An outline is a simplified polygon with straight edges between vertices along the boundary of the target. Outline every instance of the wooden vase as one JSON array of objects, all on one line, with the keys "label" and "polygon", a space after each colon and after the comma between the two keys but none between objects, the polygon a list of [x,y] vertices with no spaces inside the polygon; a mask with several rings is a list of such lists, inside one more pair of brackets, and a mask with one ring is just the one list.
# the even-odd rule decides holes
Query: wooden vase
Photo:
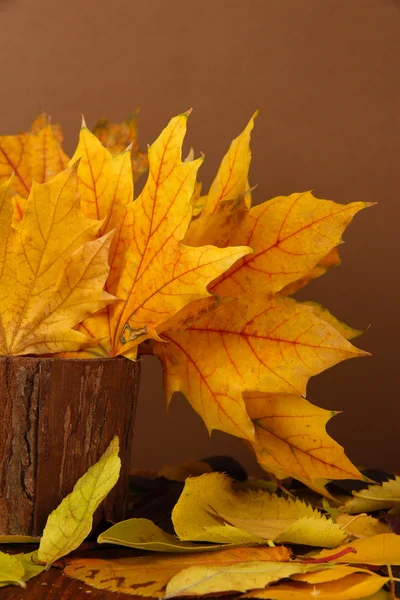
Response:
[{"label": "wooden vase", "polygon": [[122,465],[120,478],[96,515],[97,523],[103,514],[111,521],[119,521],[127,517],[128,484],[134,420],[140,377],[140,364],[123,358],[87,360],[29,357],[0,357],[0,535],[23,535],[36,536],[42,533],[48,516],[72,489],[77,480],[100,458],[114,435],[119,436]]}]

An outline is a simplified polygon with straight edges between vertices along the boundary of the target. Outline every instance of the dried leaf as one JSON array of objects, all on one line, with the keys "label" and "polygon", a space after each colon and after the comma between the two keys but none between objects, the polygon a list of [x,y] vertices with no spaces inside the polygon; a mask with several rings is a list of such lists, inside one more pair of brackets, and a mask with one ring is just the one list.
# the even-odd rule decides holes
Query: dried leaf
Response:
[{"label": "dried leaf", "polygon": [[[367,564],[372,565],[400,565],[400,536],[393,533],[385,533],[362,539],[355,540],[334,550],[338,555],[344,550],[351,547],[355,552],[345,554],[336,559],[333,559],[335,563]],[[320,558],[329,559],[333,552],[327,550],[322,550],[315,558]]]},{"label": "dried leaf", "polygon": [[332,547],[342,543],[347,536],[338,525],[301,501],[276,496],[262,490],[254,490],[234,484],[232,480],[219,473],[213,473],[194,478],[190,478],[186,481],[184,489],[172,513],[172,521],[178,537],[183,540],[204,541],[219,543],[261,543],[266,540],[273,540],[279,543],[289,542],[319,546],[323,545]]},{"label": "dried leaf", "polygon": [[49,565],[79,547],[92,529],[93,514],[97,508],[117,482],[119,475],[121,463],[118,455],[119,447],[118,437],[114,437],[99,461],[92,466],[76,483],[71,493],[63,499],[61,503],[49,516],[40,543],[39,548],[35,554],[38,561]]},{"label": "dried leaf", "polygon": [[255,588],[267,586],[271,583],[308,569],[308,567],[299,563],[261,562],[251,562],[225,566],[196,566],[185,569],[171,578],[166,587],[165,599],[180,596],[198,596],[208,594],[217,594],[225,592],[244,592]]},{"label": "dried leaf", "polygon": [[80,211],[77,193],[76,165],[57,176],[47,183],[33,185],[25,213],[17,229],[12,228],[13,211],[11,182],[4,184],[0,190],[0,227],[1,231],[0,252],[0,309],[1,318],[0,339],[0,354],[33,354],[77,350],[87,343],[87,337],[72,328],[90,314],[110,303],[114,298],[102,290],[109,271],[107,256],[111,239],[110,234],[92,241],[99,227],[99,223],[85,218]]},{"label": "dried leaf", "polygon": [[273,473],[279,478],[284,478],[288,474],[312,487],[315,479],[363,479],[362,475],[345,456],[343,448],[328,435],[325,428],[326,424],[335,413],[315,406],[299,395],[289,394],[272,394],[246,393],[244,397],[248,414],[256,429],[256,439],[252,444],[257,460],[264,469]]},{"label": "dried leaf", "polygon": [[262,590],[256,590],[247,594],[242,598],[256,598],[276,600],[309,600],[314,597],[323,600],[358,600],[361,598],[369,597],[379,591],[389,579],[374,574],[356,573],[340,579],[319,584],[312,584],[296,582],[279,584],[275,587]]},{"label": "dried leaf", "polygon": [[147,519],[130,519],[116,524],[98,536],[98,543],[108,543],[150,551],[173,553],[199,552],[214,551],[221,548],[221,544],[197,544],[179,540],[176,536],[166,533],[151,521]]},{"label": "dried leaf", "polygon": [[396,476],[395,478],[378,485],[372,485],[359,491],[352,491],[354,497],[346,502],[340,509],[349,514],[354,514],[366,512],[371,512],[379,510],[388,509],[395,507],[400,507],[400,477]]},{"label": "dried leaf", "polygon": [[203,565],[216,565],[220,566],[235,565],[239,563],[251,563],[261,561],[275,561],[283,563],[290,559],[291,553],[286,547],[265,548],[246,548],[219,550],[215,552],[171,555],[167,557],[163,554],[159,555],[155,554],[136,558],[131,557],[111,560],[93,559],[69,559],[67,567],[63,570],[66,574],[99,589],[149,597],[164,597],[165,587],[173,576],[188,567]]},{"label": "dried leaf", "polygon": [[391,533],[392,531],[388,525],[377,519],[371,516],[363,514],[355,517],[347,514],[340,514],[335,519],[335,523],[341,526],[343,530],[355,537],[360,539],[384,533]]},{"label": "dried leaf", "polygon": [[311,308],[290,299],[281,297],[258,299],[254,297],[246,302],[242,300],[225,304],[188,326],[184,332],[177,334],[162,334],[168,344],[156,344],[155,351],[162,361],[165,369],[167,399],[169,403],[174,392],[182,391],[198,414],[202,417],[209,431],[218,429],[243,438],[254,439],[254,427],[248,416],[242,394],[255,391],[271,393],[305,394],[308,379],[340,361],[365,354],[351,345],[329,324],[315,316]]},{"label": "dried leaf", "polygon": [[[257,110],[252,117],[244,130],[238,137],[233,140],[227,153],[223,159],[221,165],[205,199],[203,213],[205,215],[213,213],[221,201],[235,199],[249,191],[248,174],[251,160],[250,141],[251,132],[254,126],[254,120],[258,113]],[[247,206],[250,206],[251,200],[251,195],[247,200]]]}]

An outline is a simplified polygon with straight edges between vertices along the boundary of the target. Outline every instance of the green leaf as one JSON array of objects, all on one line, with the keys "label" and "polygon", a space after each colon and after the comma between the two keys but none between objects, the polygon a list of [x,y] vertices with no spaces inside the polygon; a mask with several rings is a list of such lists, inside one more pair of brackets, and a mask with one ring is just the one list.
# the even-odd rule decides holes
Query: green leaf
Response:
[{"label": "green leaf", "polygon": [[97,463],[92,466],[78,481],[74,487],[72,493],[65,497],[61,503],[50,515],[47,521],[36,557],[38,561],[48,565],[79,547],[90,532],[92,527],[94,512],[117,482],[119,475],[121,463],[118,455],[119,447],[118,437],[114,437],[106,451]]},{"label": "green leaf", "polygon": [[211,551],[233,546],[234,545],[209,544],[198,544],[180,540],[173,535],[166,533],[151,521],[147,519],[129,519],[116,524],[100,535],[97,541],[100,543],[108,543],[140,549],[148,551],[179,553]]}]

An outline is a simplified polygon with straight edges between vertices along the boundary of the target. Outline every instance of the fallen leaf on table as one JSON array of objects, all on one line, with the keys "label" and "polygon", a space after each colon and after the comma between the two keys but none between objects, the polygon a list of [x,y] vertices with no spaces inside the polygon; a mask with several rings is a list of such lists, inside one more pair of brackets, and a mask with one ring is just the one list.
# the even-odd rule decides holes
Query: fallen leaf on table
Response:
[{"label": "fallen leaf on table", "polygon": [[344,578],[355,573],[371,574],[371,572],[366,569],[356,567],[352,567],[344,565],[337,565],[333,566],[328,564],[328,568],[322,568],[321,570],[317,570],[304,573],[296,574],[291,577],[294,580],[314,584],[324,583]]},{"label": "fallen leaf on table", "polygon": [[24,587],[24,583],[23,578],[25,570],[20,560],[15,556],[0,552],[0,588],[10,584],[14,585],[18,585]]},{"label": "fallen leaf on table", "polygon": [[49,516],[38,549],[35,554],[37,561],[50,565],[59,558],[78,548],[90,532],[92,527],[94,512],[116,483],[119,477],[121,462],[118,455],[119,447],[118,437],[114,437],[99,461],[92,466],[76,483],[71,493],[63,499],[61,503]]},{"label": "fallen leaf on table", "polygon": [[32,553],[13,555],[19,559],[24,569],[23,581],[26,582],[35,577],[41,573],[46,569],[46,565],[41,564],[37,564],[36,559],[36,551],[30,552]]},{"label": "fallen leaf on table", "polygon": [[292,557],[289,549],[281,547],[243,548],[229,549],[212,552],[184,555],[159,555],[155,554],[136,558],[123,558],[110,560],[96,559],[69,559],[64,572],[68,575],[99,589],[149,597],[163,597],[165,588],[172,577],[184,569],[195,566],[204,565],[224,566],[265,561],[285,563]]},{"label": "fallen leaf on table", "polygon": [[359,491],[352,491],[354,497],[347,501],[341,508],[342,511],[351,514],[378,511],[376,510],[390,509],[394,507],[400,507],[400,477],[396,475],[395,479],[391,479],[378,485],[372,485]]},{"label": "fallen leaf on table", "polygon": [[339,525],[349,534],[357,538],[363,538],[385,533],[391,533],[391,528],[385,523],[369,515],[360,515],[355,517],[351,515],[341,514],[335,518],[335,523]]},{"label": "fallen leaf on table", "polygon": [[20,535],[0,535],[0,544],[38,544],[40,541],[40,537],[35,537]]},{"label": "fallen leaf on table", "polygon": [[197,552],[214,551],[221,548],[221,544],[198,544],[186,541],[181,541],[175,536],[165,532],[151,521],[147,519],[129,519],[116,524],[104,532],[100,534],[97,541],[100,543],[108,543],[150,551],[174,553]]},{"label": "fallen leaf on table", "polygon": [[183,570],[171,578],[166,587],[165,598],[180,596],[195,596],[233,592],[243,592],[260,587],[264,587],[271,583],[308,569],[311,567],[297,563],[261,562],[251,562],[249,563],[242,563],[226,566],[194,566]]},{"label": "fallen leaf on table", "polygon": [[206,541],[218,543],[248,543],[259,544],[266,540],[273,540],[279,543],[290,542],[315,546],[327,546],[331,547],[341,544],[348,536],[341,528],[316,510],[300,501],[277,496],[262,490],[255,490],[243,488],[221,473],[211,473],[195,478],[189,478],[179,499],[172,512],[172,519],[175,530],[180,539],[194,541]]},{"label": "fallen leaf on table", "polygon": [[273,587],[261,590],[256,590],[246,594],[241,598],[255,598],[277,600],[310,600],[310,598],[316,598],[322,600],[357,600],[361,598],[369,597],[379,591],[389,579],[374,574],[356,573],[337,580],[319,584],[312,584],[297,582],[279,584]]},{"label": "fallen leaf on table", "polygon": [[[336,563],[366,564],[373,565],[400,565],[400,536],[393,533],[383,533],[367,538],[354,540],[350,543],[336,548],[334,552],[339,554],[347,548],[353,548],[356,553],[349,553],[332,560]],[[313,557],[318,559],[321,558],[328,559],[332,555],[332,551],[326,550],[322,550],[319,554]]]}]

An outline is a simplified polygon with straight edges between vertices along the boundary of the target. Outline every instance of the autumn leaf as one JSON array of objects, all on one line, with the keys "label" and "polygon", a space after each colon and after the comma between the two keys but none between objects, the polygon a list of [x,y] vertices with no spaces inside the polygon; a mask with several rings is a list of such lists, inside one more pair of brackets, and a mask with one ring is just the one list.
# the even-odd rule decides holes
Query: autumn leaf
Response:
[{"label": "autumn leaf", "polygon": [[274,582],[305,570],[310,567],[297,563],[265,562],[253,562],[224,566],[212,566],[194,566],[183,570],[171,578],[166,587],[165,599],[180,596],[199,596],[209,594],[217,594],[225,592],[244,592],[255,588],[264,587]]},{"label": "autumn leaf", "polygon": [[116,483],[119,477],[121,462],[118,455],[119,449],[118,437],[113,437],[107,449],[99,460],[78,480],[70,494],[64,498],[59,506],[49,516],[35,557],[38,561],[49,565],[79,547],[92,529],[93,515],[95,511]]},{"label": "autumn leaf", "polygon": [[254,207],[246,214],[232,234],[229,240],[230,245],[249,245],[254,253],[241,259],[214,284],[213,289],[218,294],[228,295],[253,296],[253,290],[257,290],[258,295],[276,293],[295,281],[307,276],[314,267],[336,246],[341,242],[341,235],[356,213],[370,205],[368,203],[356,202],[345,205],[315,198],[311,192],[305,192],[278,197]]},{"label": "autumn leaf", "polygon": [[18,558],[8,554],[0,552],[0,588],[10,584],[17,585],[24,587],[23,577],[25,571],[23,566]]},{"label": "autumn leaf", "polygon": [[0,226],[3,234],[0,246],[0,299],[1,317],[0,354],[36,354],[78,349],[87,343],[87,338],[72,328],[88,315],[113,301],[113,297],[102,290],[109,271],[107,259],[111,239],[110,234],[93,241],[99,226],[98,222],[86,219],[79,210],[76,181],[76,167],[72,167],[45,184],[34,184],[24,216],[16,230],[11,227],[13,208],[11,200],[12,190],[10,182],[2,186],[0,194]]},{"label": "autumn leaf", "polygon": [[209,431],[218,429],[250,440],[254,439],[254,427],[247,413],[243,393],[253,391],[304,395],[308,379],[340,361],[365,354],[351,345],[329,324],[316,317],[312,309],[293,300],[277,296],[261,299],[254,297],[248,301],[239,300],[225,304],[188,326],[185,331],[176,334],[164,333],[163,338],[167,343],[155,345],[155,352],[163,362],[166,381],[167,399],[169,403],[174,392],[182,390],[192,406],[202,417]]},{"label": "autumn leaf", "polygon": [[130,146],[130,155],[132,166],[134,180],[138,179],[142,173],[146,172],[148,165],[147,156],[140,152],[138,141],[137,118],[137,113],[118,124],[112,123],[105,119],[100,119],[93,130],[94,135],[98,138],[104,147],[107,148],[112,155],[116,155],[123,152]]},{"label": "autumn leaf", "polygon": [[147,519],[130,519],[116,524],[98,536],[98,543],[108,543],[149,551],[172,553],[182,553],[214,551],[221,548],[221,544],[200,544],[179,540],[176,536],[166,533],[151,521]]},{"label": "autumn leaf", "polygon": [[50,125],[49,119],[45,113],[41,113],[34,122],[30,132],[14,135],[0,136],[0,183],[5,183],[14,173],[14,188],[24,198],[28,197],[33,182],[42,183],[48,181],[67,167],[68,159],[62,149],[62,134],[59,126]]},{"label": "autumn leaf", "polygon": [[[215,178],[204,201],[203,215],[214,213],[221,201],[236,199],[249,191],[248,174],[251,160],[250,141],[251,132],[254,126],[254,120],[258,113],[257,110],[252,117],[244,130],[238,137],[234,139],[227,153],[223,159],[221,165]],[[246,204],[250,207],[251,199],[250,194],[246,199]]]},{"label": "autumn leaf", "polygon": [[311,507],[298,500],[279,497],[262,490],[258,491],[243,489],[221,473],[212,473],[187,480],[183,491],[172,513],[172,519],[175,530],[180,539],[194,541],[207,541],[217,543],[249,543],[258,544],[265,540],[273,540],[279,543],[290,542],[315,546],[334,546],[340,544],[347,536],[340,527]]},{"label": "autumn leaf", "polygon": [[226,566],[241,563],[251,563],[263,561],[285,563],[290,559],[291,553],[286,547],[262,548],[251,548],[229,549],[203,553],[170,555],[166,560],[165,554],[153,554],[137,558],[133,557],[109,560],[84,558],[85,559],[69,559],[64,573],[97,588],[117,592],[148,597],[164,597],[165,587],[173,576],[186,568],[202,565]]},{"label": "autumn leaf", "polygon": [[191,200],[197,171],[202,159],[185,163],[181,159],[181,149],[186,129],[187,115],[180,115],[172,120],[149,150],[150,173],[144,189],[136,201],[127,208],[125,218],[117,235],[116,245],[111,248],[111,281],[107,285],[107,289],[121,300],[104,314],[85,323],[86,330],[95,338],[104,339],[108,332],[109,340],[102,344],[109,355],[135,356],[138,343],[149,337],[158,338],[156,328],[193,300],[209,296],[207,286],[239,258],[251,250],[246,247],[220,249],[210,246],[191,248],[180,243],[191,220]]},{"label": "autumn leaf", "polygon": [[382,588],[387,583],[388,579],[375,574],[355,573],[341,579],[318,584],[295,582],[278,584],[277,586],[265,589],[255,590],[246,594],[241,598],[255,598],[275,600],[308,600],[315,597],[321,600],[357,600],[372,596]]},{"label": "autumn leaf", "polygon": [[335,523],[341,526],[343,530],[355,537],[360,539],[373,536],[384,533],[391,533],[392,531],[388,525],[378,519],[366,514],[357,515],[356,517],[346,514],[339,514],[335,519]]},{"label": "autumn leaf", "polygon": [[[341,546],[334,551],[339,555],[348,548],[352,548],[355,552],[344,554],[338,558],[332,560],[336,563],[367,564],[368,565],[400,565],[400,536],[393,533],[383,533],[368,538],[354,540],[349,544]],[[313,558],[323,558],[329,560],[333,551],[323,550]]]},{"label": "autumn leaf", "polygon": [[255,427],[256,438],[252,445],[258,462],[267,471],[274,473],[277,477],[282,479],[289,475],[313,487],[316,479],[363,479],[362,474],[356,469],[345,455],[343,448],[328,435],[325,428],[326,424],[335,412],[322,409],[313,405],[299,395],[291,394],[264,394],[252,392],[244,395],[247,412]]},{"label": "autumn leaf", "polygon": [[347,501],[340,509],[349,514],[354,514],[366,512],[371,512],[379,510],[388,509],[395,507],[400,507],[400,476],[394,478],[377,485],[372,485],[359,491],[352,491],[354,497]]},{"label": "autumn leaf", "polygon": [[326,273],[331,269],[340,266],[341,262],[338,246],[329,251],[327,255],[323,257],[309,273],[299,279],[294,281],[283,288],[280,293],[287,296],[295,293],[307,285],[311,281],[320,277]]}]

